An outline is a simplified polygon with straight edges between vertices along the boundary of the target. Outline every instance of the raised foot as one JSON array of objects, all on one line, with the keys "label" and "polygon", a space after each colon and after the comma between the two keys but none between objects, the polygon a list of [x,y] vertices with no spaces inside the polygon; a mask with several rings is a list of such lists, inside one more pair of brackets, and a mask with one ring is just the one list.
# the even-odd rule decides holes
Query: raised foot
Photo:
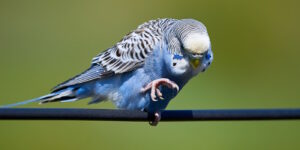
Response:
[{"label": "raised foot", "polygon": [[179,89],[179,86],[174,82],[166,78],[162,78],[154,80],[148,84],[143,88],[142,87],[141,92],[143,92],[143,93],[151,89],[151,94],[150,94],[152,102],[153,101],[157,101],[156,99],[157,95],[160,99],[164,99],[162,94],[160,90],[159,91],[159,86],[162,85],[164,85],[170,88],[175,89],[176,89],[178,93]]}]

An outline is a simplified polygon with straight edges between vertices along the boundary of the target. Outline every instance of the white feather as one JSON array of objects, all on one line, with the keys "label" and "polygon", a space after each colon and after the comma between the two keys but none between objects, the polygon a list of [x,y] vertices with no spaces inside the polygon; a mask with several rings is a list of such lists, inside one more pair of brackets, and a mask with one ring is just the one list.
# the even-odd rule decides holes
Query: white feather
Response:
[{"label": "white feather", "polygon": [[204,33],[203,34],[197,33],[192,33],[188,35],[183,42],[183,45],[186,50],[192,53],[196,53],[198,54],[203,53],[208,50],[208,49],[210,45],[210,40],[208,35]]}]

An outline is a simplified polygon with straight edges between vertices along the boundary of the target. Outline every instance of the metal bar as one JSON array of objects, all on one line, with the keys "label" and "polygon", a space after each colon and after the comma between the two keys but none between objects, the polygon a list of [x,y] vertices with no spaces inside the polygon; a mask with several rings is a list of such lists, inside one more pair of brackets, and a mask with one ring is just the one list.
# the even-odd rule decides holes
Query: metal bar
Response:
[{"label": "metal bar", "polygon": [[[82,120],[115,121],[148,121],[153,119],[153,115],[147,113],[147,112],[128,110],[104,109],[89,109],[67,108],[0,108],[0,120]],[[215,121],[220,120],[224,121],[243,120],[291,120],[300,119],[300,109],[242,109],[238,110],[230,109],[225,109],[221,110],[166,110],[161,112],[161,121]]]}]

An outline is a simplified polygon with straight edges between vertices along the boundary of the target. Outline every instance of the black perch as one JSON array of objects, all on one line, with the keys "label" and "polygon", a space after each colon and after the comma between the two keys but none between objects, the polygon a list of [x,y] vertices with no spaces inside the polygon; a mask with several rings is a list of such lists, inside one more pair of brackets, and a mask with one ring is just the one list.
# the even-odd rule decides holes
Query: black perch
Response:
[{"label": "black perch", "polygon": [[[81,120],[104,121],[149,121],[153,119],[153,115],[147,113],[147,112],[128,110],[106,109],[90,109],[68,108],[0,108],[0,120]],[[300,109],[235,109],[225,109],[221,110],[166,110],[161,112],[161,121],[216,121],[220,120],[224,121],[245,120],[291,120],[300,119]]]}]

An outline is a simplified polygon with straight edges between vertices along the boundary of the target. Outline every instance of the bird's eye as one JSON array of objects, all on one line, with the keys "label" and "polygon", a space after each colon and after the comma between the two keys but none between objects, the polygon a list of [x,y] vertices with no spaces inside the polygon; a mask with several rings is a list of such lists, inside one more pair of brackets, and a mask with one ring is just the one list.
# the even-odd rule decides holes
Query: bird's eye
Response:
[{"label": "bird's eye", "polygon": [[204,53],[194,53],[191,55],[195,58],[202,58],[204,55]]},{"label": "bird's eye", "polygon": [[204,55],[195,53],[193,55],[197,57],[202,57]]}]

